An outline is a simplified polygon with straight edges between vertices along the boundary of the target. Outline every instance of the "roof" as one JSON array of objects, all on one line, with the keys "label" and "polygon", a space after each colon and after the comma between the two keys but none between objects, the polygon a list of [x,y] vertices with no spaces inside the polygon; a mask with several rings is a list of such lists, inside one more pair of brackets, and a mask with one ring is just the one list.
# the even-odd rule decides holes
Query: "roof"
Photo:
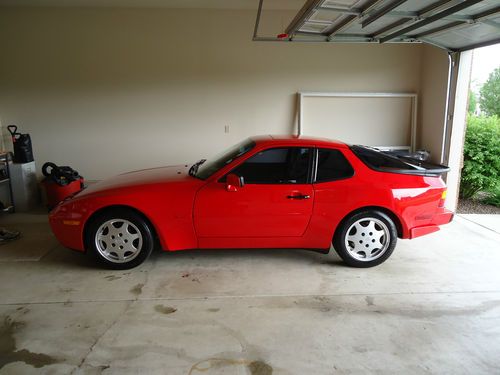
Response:
[{"label": "roof", "polygon": [[345,143],[337,140],[333,140],[326,138],[292,135],[266,135],[262,136],[255,136],[250,138],[259,143],[281,143],[302,145],[303,144],[312,145],[320,147],[322,146],[327,147],[332,147],[344,148],[348,146]]},{"label": "roof", "polygon": [[500,0],[327,0],[307,0],[280,37],[282,40],[295,41],[387,43],[427,43],[454,52],[459,52],[493,44],[500,43]]}]

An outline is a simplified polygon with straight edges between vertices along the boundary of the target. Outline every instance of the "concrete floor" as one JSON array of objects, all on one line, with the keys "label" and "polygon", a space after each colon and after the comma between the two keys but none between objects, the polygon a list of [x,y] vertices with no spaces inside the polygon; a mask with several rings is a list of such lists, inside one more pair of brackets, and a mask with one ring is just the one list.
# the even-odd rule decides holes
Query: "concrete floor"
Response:
[{"label": "concrete floor", "polygon": [[49,232],[44,215],[14,215],[2,217],[2,224],[22,229],[24,238],[0,248],[0,374],[132,373],[199,374],[313,374],[404,373],[491,374],[500,372],[500,235],[497,231],[500,215],[476,221],[474,217],[458,217],[440,232],[413,241],[400,241],[391,259],[381,266],[370,269],[355,269],[344,267],[335,254],[327,255],[295,250],[192,251],[177,253],[156,253],[141,267],[128,271],[111,271],[99,269],[83,255],[69,251],[59,246]]}]

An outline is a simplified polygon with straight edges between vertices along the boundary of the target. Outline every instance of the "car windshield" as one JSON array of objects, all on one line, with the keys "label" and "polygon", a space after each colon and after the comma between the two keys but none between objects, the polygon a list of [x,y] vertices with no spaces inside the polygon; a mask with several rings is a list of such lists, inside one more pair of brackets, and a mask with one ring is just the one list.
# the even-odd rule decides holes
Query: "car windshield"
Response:
[{"label": "car windshield", "polygon": [[233,161],[237,158],[245,154],[249,151],[255,147],[255,143],[252,139],[247,139],[209,160],[200,165],[199,166],[194,176],[200,179],[205,180],[219,170]]}]

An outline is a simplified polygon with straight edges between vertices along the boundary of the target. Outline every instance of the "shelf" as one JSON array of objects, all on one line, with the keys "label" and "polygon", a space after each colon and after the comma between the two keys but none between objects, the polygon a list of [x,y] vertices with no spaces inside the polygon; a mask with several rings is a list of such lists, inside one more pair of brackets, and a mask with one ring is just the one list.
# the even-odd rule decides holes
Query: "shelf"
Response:
[{"label": "shelf", "polygon": [[[0,207],[0,213],[5,212],[11,213],[14,212],[12,191],[10,175],[10,168],[12,164],[12,154],[9,152],[0,152],[0,169],[1,173],[0,178],[0,189],[2,192],[2,199]],[[6,192],[9,198],[4,200],[6,196]]]}]

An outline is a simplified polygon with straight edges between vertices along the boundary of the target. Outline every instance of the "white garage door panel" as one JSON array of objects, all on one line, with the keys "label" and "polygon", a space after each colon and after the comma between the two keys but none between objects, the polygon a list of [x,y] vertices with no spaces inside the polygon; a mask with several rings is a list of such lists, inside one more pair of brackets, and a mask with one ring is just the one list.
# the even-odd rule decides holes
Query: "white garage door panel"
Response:
[{"label": "white garage door panel", "polygon": [[310,97],[304,96],[302,100],[302,124],[302,134],[307,135],[331,138],[354,144],[362,144],[372,146],[411,146],[412,97],[382,97],[378,98],[356,97]]}]

